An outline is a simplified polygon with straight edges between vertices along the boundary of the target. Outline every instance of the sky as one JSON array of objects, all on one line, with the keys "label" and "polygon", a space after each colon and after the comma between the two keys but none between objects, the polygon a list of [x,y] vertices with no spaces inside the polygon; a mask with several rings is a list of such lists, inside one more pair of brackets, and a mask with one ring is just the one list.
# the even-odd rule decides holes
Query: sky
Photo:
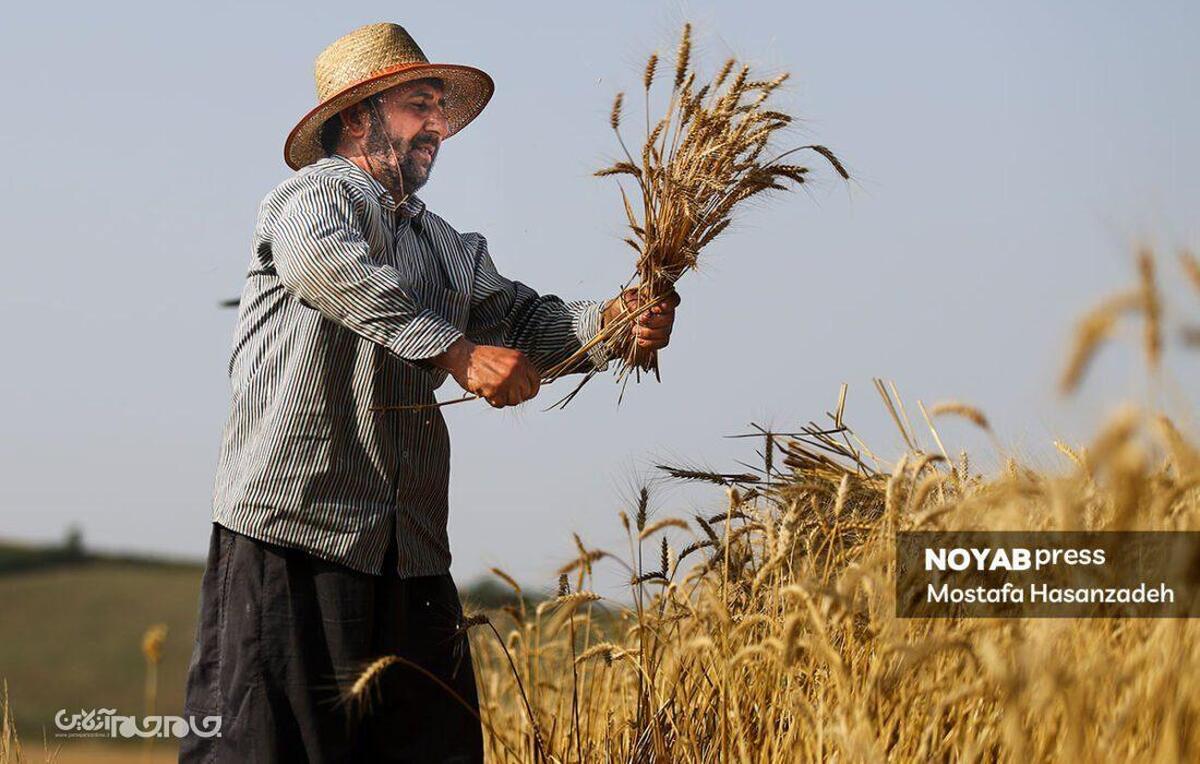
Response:
[{"label": "sky", "polygon": [[[617,156],[607,117],[616,91],[636,92],[650,51],[670,57],[683,21],[694,23],[698,64],[710,73],[732,54],[765,74],[793,73],[779,105],[801,118],[785,145],[819,142],[836,150],[855,178],[844,184],[811,157],[816,183],[744,211],[682,282],[676,332],[662,359],[662,382],[631,386],[620,406],[610,378],[596,378],[565,411],[543,412],[565,380],[517,411],[467,404],[445,409],[453,440],[450,532],[456,579],[467,582],[497,565],[534,587],[552,587],[556,568],[573,555],[572,531],[590,545],[619,551],[626,543],[616,515],[664,460],[728,469],[755,458],[752,441],[725,438],[756,422],[782,430],[826,417],[843,382],[850,385],[845,419],[885,459],[903,448],[871,382],[892,379],[909,408],[953,398],[979,406],[992,421],[1001,448],[1039,466],[1061,467],[1051,442],[1085,442],[1119,401],[1168,406],[1192,432],[1200,365],[1169,335],[1167,369],[1155,379],[1145,373],[1132,324],[1100,356],[1079,396],[1063,400],[1054,388],[1075,319],[1102,296],[1135,282],[1133,251],[1143,243],[1158,251],[1172,327],[1196,317],[1200,304],[1181,279],[1173,253],[1198,243],[1200,183],[1200,49],[1193,44],[1200,6],[1185,2],[913,3],[675,2],[590,3],[24,3],[9,10],[0,38],[0,64],[8,73],[0,137],[9,148],[0,185],[5,280],[0,281],[0,338],[8,371],[0,379],[0,537],[51,541],[78,523],[88,546],[202,558],[207,547],[214,470],[230,393],[226,372],[235,315],[217,304],[241,291],[258,202],[290,173],[281,159],[285,134],[315,103],[311,61],[326,44],[361,24],[387,20],[403,24],[433,61],[476,65],[493,75],[498,89],[483,115],[444,145],[422,198],[459,231],[481,231],[502,273],[565,299],[611,297],[633,267],[615,182],[590,176]],[[652,482],[655,516],[716,511],[721,493]],[[997,447],[965,423],[939,427],[949,449],[972,448],[978,465],[996,465]],[[451,380],[438,394],[459,395]]]}]

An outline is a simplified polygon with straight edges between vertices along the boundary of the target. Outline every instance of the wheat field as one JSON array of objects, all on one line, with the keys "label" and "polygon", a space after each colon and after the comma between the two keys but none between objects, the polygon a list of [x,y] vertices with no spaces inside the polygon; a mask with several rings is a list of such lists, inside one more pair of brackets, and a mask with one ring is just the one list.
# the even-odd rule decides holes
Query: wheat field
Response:
[{"label": "wheat field", "polygon": [[[1197,529],[1200,461],[1167,425],[1125,412],[1114,420],[1078,464],[1058,475],[1037,474],[1013,463],[1003,475],[988,480],[925,455],[900,461],[891,474],[863,475],[834,467],[810,468],[771,488],[729,491],[729,507],[711,518],[671,519],[699,532],[697,542],[663,555],[658,526],[630,520],[630,538],[644,565],[633,567],[634,607],[602,602],[588,592],[590,550],[581,552],[572,591],[531,611],[492,615],[472,631],[493,761],[684,762],[901,761],[1191,761],[1200,747],[1196,725],[1200,702],[1192,679],[1200,669],[1197,629],[1189,620],[903,620],[894,616],[894,535],[897,529]],[[685,572],[680,559],[690,554],[707,558]],[[1162,440],[1148,448],[1147,428]],[[612,616],[596,616],[602,604]]]},{"label": "wheat field", "polygon": [[[675,478],[724,484],[729,501],[708,517],[647,517],[645,493],[620,515],[630,546],[620,557],[576,541],[575,558],[562,568],[559,597],[537,605],[474,616],[470,627],[492,762],[1067,761],[1194,761],[1200,749],[1197,625],[1185,619],[898,619],[895,614],[895,533],[899,530],[1192,530],[1200,529],[1200,454],[1166,413],[1126,408],[1114,413],[1086,448],[1057,443],[1061,470],[1036,472],[1010,456],[999,475],[974,474],[968,456],[945,453],[935,423],[956,416],[990,432],[985,414],[954,400],[920,409],[920,420],[938,447],[930,454],[913,449],[891,463],[877,459],[844,423],[845,388],[827,421],[790,434],[762,433],[762,467],[754,473],[727,475],[667,467]],[[1138,286],[1102,304],[1081,320],[1061,381],[1065,393],[1080,385],[1089,360],[1120,321],[1136,321],[1151,373],[1158,368],[1166,327],[1151,253],[1140,253]],[[630,580],[629,599],[616,603],[591,593],[595,564],[622,565]],[[916,444],[913,422],[894,389],[878,381],[879,394],[907,443]],[[1200,270],[1186,253],[1180,261],[1200,294]]]}]

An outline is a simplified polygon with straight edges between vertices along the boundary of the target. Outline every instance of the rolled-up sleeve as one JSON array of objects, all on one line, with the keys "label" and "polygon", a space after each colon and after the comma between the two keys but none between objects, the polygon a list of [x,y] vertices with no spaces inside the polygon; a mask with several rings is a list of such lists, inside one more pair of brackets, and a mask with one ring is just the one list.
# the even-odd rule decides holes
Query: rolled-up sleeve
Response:
[{"label": "rolled-up sleeve", "polygon": [[407,360],[420,361],[440,354],[464,334],[441,316],[421,305],[397,269],[373,260],[358,216],[362,206],[356,197],[357,192],[346,180],[312,174],[299,176],[278,203],[283,204],[271,237],[271,258],[285,289],[330,319]]},{"label": "rolled-up sleeve", "polygon": [[[486,238],[477,233],[462,234],[468,246],[475,253],[471,312],[467,335],[474,342],[508,347],[523,351],[539,371],[544,372],[564,361],[592,340],[600,330],[602,304],[592,300],[565,301],[554,295],[541,295],[525,284],[506,278],[499,273],[488,251]],[[609,355],[606,343],[598,342],[589,349],[586,355],[570,368],[567,373],[607,369]]]}]

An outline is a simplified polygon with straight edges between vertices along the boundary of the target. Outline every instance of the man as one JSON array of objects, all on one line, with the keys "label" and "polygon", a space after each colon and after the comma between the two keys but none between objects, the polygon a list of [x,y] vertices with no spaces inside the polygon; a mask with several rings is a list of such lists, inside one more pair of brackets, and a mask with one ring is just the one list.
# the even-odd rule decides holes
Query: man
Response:
[{"label": "man", "polygon": [[[221,717],[220,736],[184,738],[181,762],[352,761],[475,762],[483,760],[478,701],[446,535],[449,438],[433,392],[448,377],[496,407],[516,405],[537,395],[542,374],[577,351],[637,298],[565,303],[498,274],[480,234],[459,234],[414,195],[428,179],[443,141],[476,117],[492,95],[492,79],[473,67],[430,63],[402,27],[378,23],[354,31],[325,50],[315,62],[319,104],[294,128],[285,145],[285,161],[298,172],[269,193],[260,209],[229,369],[233,395],[219,459],[208,564],[202,586],[199,625],[186,690],[185,715]],[[678,298],[673,295],[647,312],[630,331],[645,352],[667,346]],[[604,368],[608,351],[599,342],[571,371]],[[364,668],[384,655],[402,659],[356,684]]]}]

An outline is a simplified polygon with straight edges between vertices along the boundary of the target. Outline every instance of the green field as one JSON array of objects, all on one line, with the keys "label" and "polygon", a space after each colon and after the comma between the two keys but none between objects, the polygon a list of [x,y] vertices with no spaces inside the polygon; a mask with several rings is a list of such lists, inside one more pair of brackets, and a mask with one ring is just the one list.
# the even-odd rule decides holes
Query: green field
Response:
[{"label": "green field", "polygon": [[27,746],[55,732],[54,715],[60,709],[116,708],[122,714],[144,714],[146,663],[141,651],[142,636],[148,626],[162,622],[168,629],[159,676],[156,714],[181,713],[184,682],[193,641],[202,566],[125,561],[86,560],[0,574],[0,602],[4,602],[0,619],[0,676],[7,680],[13,718]]}]

